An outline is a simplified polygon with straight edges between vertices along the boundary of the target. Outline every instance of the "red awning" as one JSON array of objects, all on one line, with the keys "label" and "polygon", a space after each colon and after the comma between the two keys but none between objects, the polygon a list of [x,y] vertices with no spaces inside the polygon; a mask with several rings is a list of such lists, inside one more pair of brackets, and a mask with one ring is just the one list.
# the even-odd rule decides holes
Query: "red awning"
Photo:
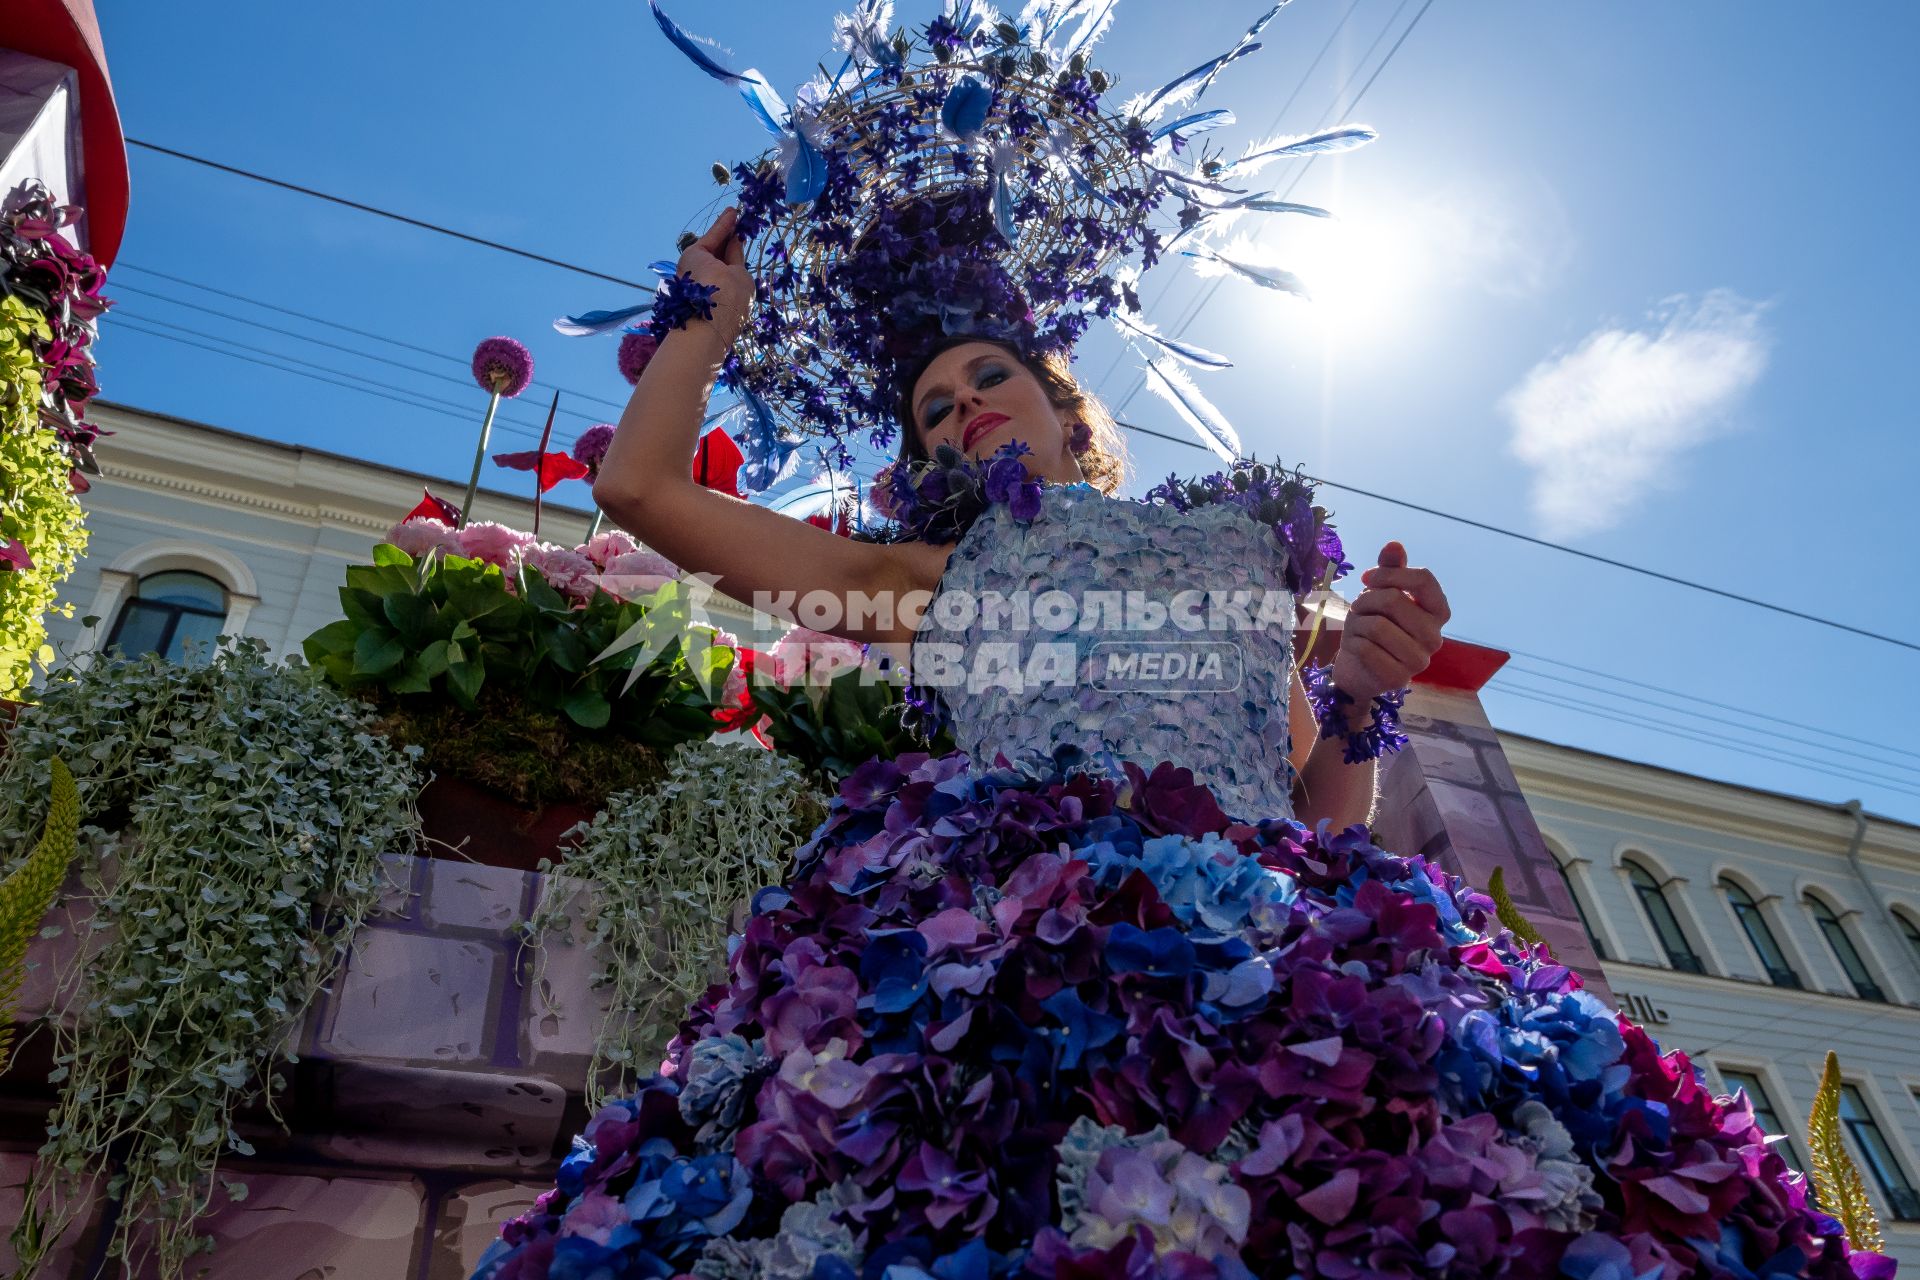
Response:
[{"label": "red awning", "polygon": [[72,67],[79,73],[89,252],[104,265],[113,263],[125,229],[129,199],[129,178],[125,144],[91,0],[6,0],[7,14],[4,32],[0,30],[0,46]]}]

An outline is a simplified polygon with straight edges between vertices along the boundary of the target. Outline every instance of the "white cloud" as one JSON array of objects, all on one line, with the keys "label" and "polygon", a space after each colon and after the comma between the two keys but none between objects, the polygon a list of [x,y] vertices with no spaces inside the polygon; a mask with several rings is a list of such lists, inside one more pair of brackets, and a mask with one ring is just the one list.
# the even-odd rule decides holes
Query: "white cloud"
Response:
[{"label": "white cloud", "polygon": [[1672,484],[1674,463],[1691,448],[1741,428],[1733,410],[1765,370],[1770,342],[1761,322],[1764,307],[1723,289],[1700,296],[1668,298],[1644,329],[1606,328],[1593,332],[1574,349],[1535,365],[1499,405],[1512,423],[1511,450],[1534,471],[1531,501],[1536,516],[1547,535],[1563,538],[1611,528],[1648,488]]}]

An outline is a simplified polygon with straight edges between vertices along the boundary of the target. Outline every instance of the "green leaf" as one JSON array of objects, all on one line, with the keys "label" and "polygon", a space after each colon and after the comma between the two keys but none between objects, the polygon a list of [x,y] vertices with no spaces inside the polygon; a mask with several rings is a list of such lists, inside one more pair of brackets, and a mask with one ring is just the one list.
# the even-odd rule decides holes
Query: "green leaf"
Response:
[{"label": "green leaf", "polygon": [[385,686],[390,692],[398,694],[422,694],[432,691],[432,678],[421,670],[418,656],[407,661],[403,674],[385,681]]},{"label": "green leaf", "polygon": [[405,648],[399,638],[389,630],[368,630],[359,636],[354,649],[354,672],[361,675],[380,675],[396,666],[405,657]]},{"label": "green leaf", "polygon": [[383,603],[385,619],[409,642],[419,643],[433,626],[437,612],[432,602],[419,595],[397,593],[386,597]]},{"label": "green leaf", "polygon": [[450,664],[446,671],[449,685],[457,700],[468,709],[472,709],[485,678],[484,668],[477,660]]},{"label": "green leaf", "polygon": [[302,646],[304,654],[310,664],[317,664],[324,655],[342,655],[351,653],[363,628],[351,620],[341,619],[320,628],[305,639]]},{"label": "green leaf", "polygon": [[572,608],[568,601],[535,570],[523,570],[522,579],[525,599],[536,608],[547,613],[571,614]]},{"label": "green leaf", "polygon": [[430,679],[445,673],[451,660],[452,644],[446,640],[437,640],[424,647],[415,659],[419,672]]},{"label": "green leaf", "polygon": [[373,561],[376,566],[394,566],[411,568],[415,562],[410,555],[395,545],[383,542],[373,548]]},{"label": "green leaf", "polygon": [[611,717],[611,705],[603,692],[593,688],[578,689],[568,696],[562,705],[565,712],[574,722],[588,729],[605,728]]}]

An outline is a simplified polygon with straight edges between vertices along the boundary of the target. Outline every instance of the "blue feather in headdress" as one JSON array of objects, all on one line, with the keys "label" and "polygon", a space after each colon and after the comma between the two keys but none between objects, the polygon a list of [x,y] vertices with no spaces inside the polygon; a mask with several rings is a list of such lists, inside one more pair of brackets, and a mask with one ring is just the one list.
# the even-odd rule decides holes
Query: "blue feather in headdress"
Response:
[{"label": "blue feather in headdress", "polygon": [[1311,297],[1302,281],[1294,274],[1280,269],[1248,264],[1224,256],[1211,249],[1180,249],[1181,255],[1224,269],[1265,288],[1288,293],[1310,301]]},{"label": "blue feather in headdress", "polygon": [[976,77],[969,75],[958,81],[949,91],[942,105],[941,116],[943,125],[952,133],[963,140],[971,140],[985,126],[993,101],[993,92]]},{"label": "blue feather in headdress", "polygon": [[1087,15],[1075,33],[1062,48],[1060,55],[1062,60],[1071,60],[1074,56],[1089,54],[1094,47],[1104,36],[1114,21],[1119,0],[1096,0],[1095,7]]},{"label": "blue feather in headdress", "polygon": [[1148,387],[1170,404],[1206,446],[1231,465],[1241,454],[1243,449],[1237,433],[1173,359],[1164,356],[1149,363],[1146,370]]},{"label": "blue feather in headdress", "polygon": [[1281,0],[1259,18],[1233,48],[1169,82],[1149,96],[1137,113],[1143,121],[1151,123],[1168,107],[1198,99],[1226,66],[1262,48],[1256,37],[1289,1]]},{"label": "blue feather in headdress", "polygon": [[826,160],[819,150],[813,146],[803,134],[796,132],[787,136],[795,145],[795,154],[787,176],[785,198],[789,204],[804,204],[817,199],[826,187],[828,179]]},{"label": "blue feather in headdress", "polygon": [[637,316],[653,311],[654,301],[650,299],[643,304],[614,310],[593,310],[578,315],[554,319],[553,326],[556,331],[566,336],[587,336],[611,333],[626,326],[627,322]]},{"label": "blue feather in headdress", "polygon": [[1377,139],[1377,132],[1366,126],[1349,124],[1313,134],[1289,138],[1279,138],[1256,144],[1243,156],[1226,167],[1227,174],[1248,174],[1274,159],[1319,154],[1333,154],[1353,149]]},{"label": "blue feather in headdress", "polygon": [[1134,318],[1117,310],[1110,318],[1114,324],[1128,334],[1146,339],[1175,357],[1195,367],[1212,368],[1232,368],[1232,361],[1226,357],[1182,340],[1164,335],[1151,323]]},{"label": "blue feather in headdress", "polygon": [[784,101],[760,72],[751,68],[744,72],[736,72],[717,59],[719,48],[713,41],[694,36],[674,22],[660,7],[658,0],[648,0],[655,19],[667,38],[701,70],[717,80],[737,86],[749,106],[772,133],[779,134],[786,130],[790,122],[790,113]]},{"label": "blue feather in headdress", "polygon": [[1188,133],[1197,133],[1231,125],[1236,122],[1235,113],[1229,109],[1214,109],[1182,116],[1155,129],[1150,136],[1157,141],[1177,132]]}]

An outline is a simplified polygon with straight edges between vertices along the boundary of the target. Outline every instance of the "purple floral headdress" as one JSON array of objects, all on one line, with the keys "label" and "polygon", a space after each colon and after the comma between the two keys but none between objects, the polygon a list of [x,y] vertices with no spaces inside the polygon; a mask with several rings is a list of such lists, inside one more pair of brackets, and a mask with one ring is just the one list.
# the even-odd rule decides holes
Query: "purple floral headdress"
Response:
[{"label": "purple floral headdress", "polygon": [[[1095,319],[1108,318],[1148,359],[1149,383],[1225,462],[1240,455],[1238,438],[1180,367],[1225,368],[1227,359],[1163,335],[1139,315],[1138,277],[1175,251],[1200,270],[1300,293],[1293,276],[1217,252],[1206,240],[1245,212],[1325,213],[1249,187],[1246,181],[1275,159],[1349,149],[1375,136],[1360,125],[1253,143],[1235,160],[1192,139],[1233,122],[1231,111],[1196,106],[1224,69],[1260,48],[1258,36],[1284,5],[1272,4],[1230,49],[1112,111],[1102,104],[1113,80],[1089,62],[1119,0],[1035,0],[1009,21],[978,0],[951,0],[924,26],[893,28],[893,0],[862,0],[835,24],[839,69],[802,85],[790,107],[757,70],[736,71],[662,12],[652,9],[665,35],[708,75],[735,86],[775,141],[770,150],[729,170],[759,297],[745,333],[722,369],[722,382],[740,401],[744,486],[759,489],[789,474],[801,446],[817,438],[831,466],[852,466],[855,440],[883,449],[894,437],[899,381],[935,343],[958,335],[1002,340],[1029,356],[1070,350]],[[665,280],[654,300],[555,321],[562,333],[655,332],[686,319],[686,290],[666,262],[653,264]]]}]

